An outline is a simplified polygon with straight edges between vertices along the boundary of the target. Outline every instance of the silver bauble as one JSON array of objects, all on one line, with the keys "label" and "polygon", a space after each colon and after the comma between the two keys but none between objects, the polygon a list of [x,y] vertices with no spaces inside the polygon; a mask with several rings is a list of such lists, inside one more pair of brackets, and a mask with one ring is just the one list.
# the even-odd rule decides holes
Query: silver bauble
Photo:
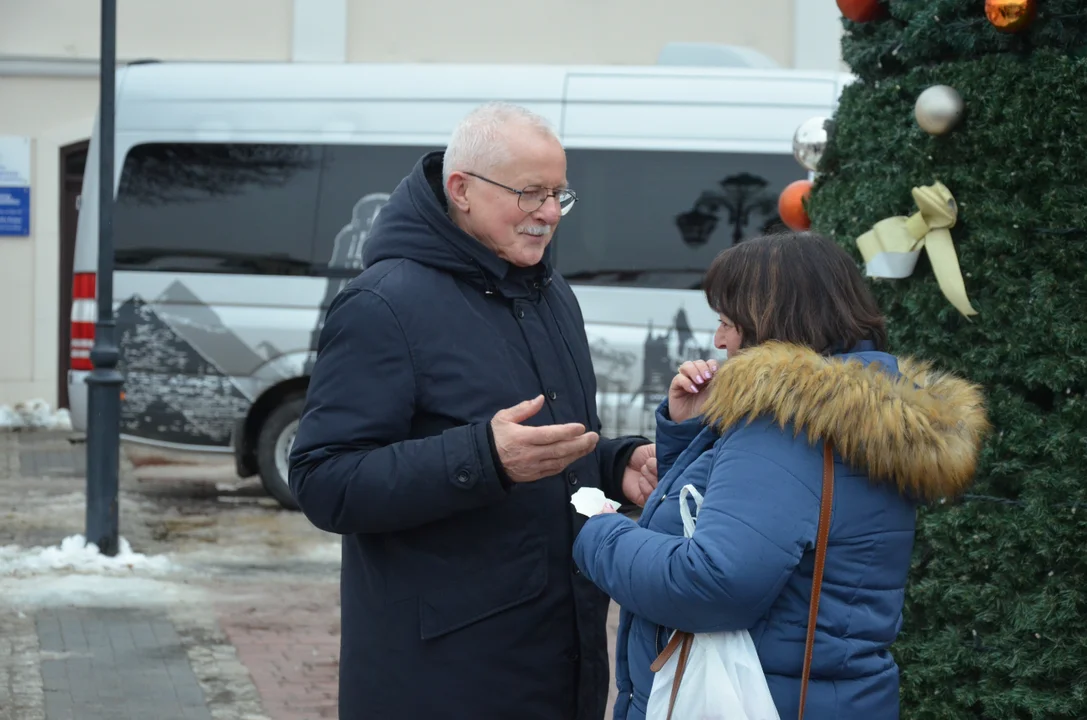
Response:
[{"label": "silver bauble", "polygon": [[793,143],[793,150],[794,156],[798,163],[809,171],[815,172],[826,149],[828,136],[828,118],[816,116],[807,120],[800,125],[794,134]]},{"label": "silver bauble", "polygon": [[953,129],[958,123],[963,115],[964,105],[962,98],[954,88],[946,85],[936,85],[926,89],[918,96],[915,106],[915,117],[918,124],[925,132],[934,135],[942,135]]}]

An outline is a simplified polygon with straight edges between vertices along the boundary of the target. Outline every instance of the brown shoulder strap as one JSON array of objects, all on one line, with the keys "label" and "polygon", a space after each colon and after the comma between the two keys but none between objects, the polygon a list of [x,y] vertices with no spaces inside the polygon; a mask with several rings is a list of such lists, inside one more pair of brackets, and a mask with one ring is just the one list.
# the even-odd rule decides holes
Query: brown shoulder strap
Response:
[{"label": "brown shoulder strap", "polygon": [[687,663],[693,639],[693,634],[676,630],[664,649],[650,666],[651,671],[655,673],[660,671],[664,665],[677,649],[680,649],[680,655],[678,659],[669,701],[667,720],[671,720],[680,685]]},{"label": "brown shoulder strap", "polygon": [[[820,594],[828,541],[833,502],[834,476],[833,444],[828,439],[824,444],[824,456],[821,499],[815,553],[811,602],[809,613],[799,709],[799,720],[803,720],[813,652]],[[680,652],[671,692],[667,718],[670,720],[688,658],[693,637],[690,633],[675,631],[664,649],[651,665],[650,670],[655,673],[659,671],[678,648]]]},{"label": "brown shoulder strap", "polygon": [[834,474],[833,445],[829,439],[824,444],[824,455],[822,488],[815,554],[811,600],[809,613],[799,708],[799,720],[803,720],[812,660],[822,580],[826,556],[833,502]]}]

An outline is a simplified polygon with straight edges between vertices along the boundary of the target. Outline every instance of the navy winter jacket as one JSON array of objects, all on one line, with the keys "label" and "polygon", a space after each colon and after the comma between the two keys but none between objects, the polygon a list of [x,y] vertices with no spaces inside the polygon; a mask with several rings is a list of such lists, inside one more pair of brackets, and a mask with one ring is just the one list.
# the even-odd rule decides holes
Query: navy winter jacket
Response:
[{"label": "navy winter jacket", "polygon": [[[865,351],[825,357],[799,347],[774,343],[747,349],[723,364],[712,382],[703,417],[672,423],[664,402],[657,414],[657,457],[661,479],[638,523],[619,515],[597,515],[586,522],[574,546],[576,564],[622,607],[617,650],[617,720],[643,720],[654,676],[649,667],[676,628],[692,633],[749,629],[781,719],[797,718],[821,491],[823,441],[829,437],[835,444],[835,491],[805,720],[894,720],[899,717],[898,668],[889,650],[900,628],[914,533],[916,500],[957,494],[971,482],[982,435],[987,427],[980,390],[968,383],[880,352]],[[684,539],[678,501],[681,488],[689,483],[705,496],[692,539]]]},{"label": "navy winter jacket", "polygon": [[453,224],[447,214],[441,187],[441,154],[425,156],[383,207],[364,249],[365,270],[331,303],[321,335],[303,414],[291,454],[289,483],[302,511],[318,528],[343,535],[341,597],[340,719],[347,720],[422,718],[517,718],[525,720],[601,720],[609,681],[605,626],[608,598],[580,574],[571,559],[577,523],[569,498],[581,486],[601,487],[611,497],[620,497],[621,472],[641,438],[602,440],[594,453],[572,464],[560,475],[525,484],[509,484],[497,465],[487,427],[495,412],[544,393],[547,404],[529,424],[578,422],[598,432],[595,379],[580,308],[568,284],[545,262],[527,270],[511,266]]}]

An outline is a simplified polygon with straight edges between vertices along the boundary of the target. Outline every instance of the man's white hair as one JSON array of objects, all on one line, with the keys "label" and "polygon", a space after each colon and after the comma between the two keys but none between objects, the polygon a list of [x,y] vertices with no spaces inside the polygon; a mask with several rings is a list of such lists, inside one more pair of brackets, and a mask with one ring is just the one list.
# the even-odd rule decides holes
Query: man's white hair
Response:
[{"label": "man's white hair", "polygon": [[558,140],[555,130],[547,119],[521,106],[505,102],[494,101],[480,105],[463,118],[453,132],[443,156],[443,186],[447,186],[452,171],[485,173],[508,160],[509,149],[503,131],[511,125],[520,125],[533,128]]}]

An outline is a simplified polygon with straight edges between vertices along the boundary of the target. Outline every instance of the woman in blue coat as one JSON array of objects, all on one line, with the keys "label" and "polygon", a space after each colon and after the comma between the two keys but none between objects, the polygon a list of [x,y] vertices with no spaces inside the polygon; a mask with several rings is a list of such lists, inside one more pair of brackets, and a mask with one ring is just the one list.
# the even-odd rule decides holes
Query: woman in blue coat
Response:
[{"label": "woman in blue coat", "polygon": [[[899,630],[914,536],[916,503],[960,494],[972,481],[981,441],[989,426],[978,387],[927,366],[887,354],[884,321],[855,264],[837,244],[811,233],[791,233],[746,241],[719,254],[703,282],[708,302],[721,316],[714,342],[729,358],[719,366],[712,360],[683,363],[657,413],[658,483],[638,522],[611,512],[589,518],[575,541],[574,557],[579,569],[622,607],[616,652],[617,685],[616,720],[642,720],[654,677],[650,667],[675,629],[692,633],[749,630],[781,719],[798,715],[821,490],[824,440],[834,443],[835,492],[805,715],[806,720],[893,719],[899,718],[899,670],[889,650]],[[678,503],[681,488],[689,483],[705,496],[692,539],[684,538]]]}]

